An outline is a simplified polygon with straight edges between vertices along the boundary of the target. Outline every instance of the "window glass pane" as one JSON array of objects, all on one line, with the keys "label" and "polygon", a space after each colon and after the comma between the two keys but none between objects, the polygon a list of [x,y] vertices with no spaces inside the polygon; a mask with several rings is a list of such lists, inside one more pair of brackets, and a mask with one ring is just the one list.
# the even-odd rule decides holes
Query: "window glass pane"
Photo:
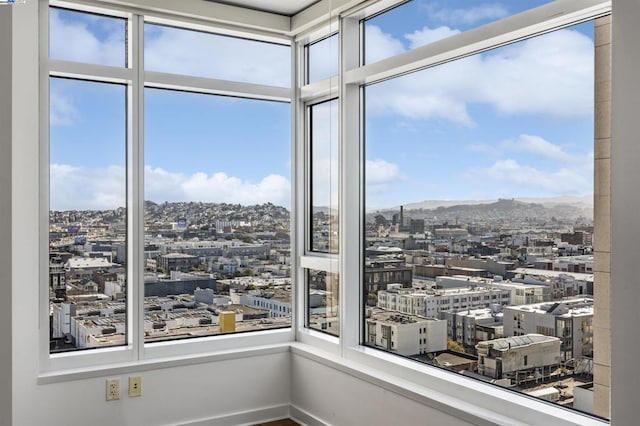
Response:
[{"label": "window glass pane", "polygon": [[179,74],[283,87],[289,87],[291,82],[291,51],[289,46],[219,35],[152,24],[145,24],[145,70]]},{"label": "window glass pane", "polygon": [[472,2],[461,0],[432,1],[413,0],[364,21],[365,31],[365,63],[372,63],[468,30],[535,7],[553,1],[548,0],[488,1]]},{"label": "window glass pane", "polygon": [[308,270],[307,276],[308,294],[308,327],[320,331],[339,337],[340,322],[339,307],[339,282],[337,273],[315,270]]},{"label": "window glass pane", "polygon": [[336,34],[309,45],[308,46],[308,84],[328,78],[337,75],[339,71],[339,36]]},{"label": "window glass pane", "polygon": [[126,344],[127,229],[126,188],[126,87],[121,85],[55,78],[50,78],[50,204],[49,227],[50,267],[49,285],[50,293],[51,335],[50,347],[52,352],[119,345]]},{"label": "window glass pane", "polygon": [[338,170],[338,100],[333,100],[310,106],[311,143],[311,251],[331,253],[338,253]]},{"label": "window glass pane", "polygon": [[365,344],[450,370],[480,376],[503,386],[570,406],[581,390],[593,385],[593,345],[594,287],[604,285],[593,278],[594,109],[594,23],[585,23],[366,87],[365,106],[366,165],[366,236],[363,292],[366,300],[364,331]]},{"label": "window glass pane", "polygon": [[145,338],[147,342],[290,326],[291,306],[290,235],[290,104],[147,88],[145,94]]},{"label": "window glass pane", "polygon": [[49,8],[50,58],[56,59],[120,67],[126,66],[126,20],[121,18],[108,17],[100,15],[57,8]]}]

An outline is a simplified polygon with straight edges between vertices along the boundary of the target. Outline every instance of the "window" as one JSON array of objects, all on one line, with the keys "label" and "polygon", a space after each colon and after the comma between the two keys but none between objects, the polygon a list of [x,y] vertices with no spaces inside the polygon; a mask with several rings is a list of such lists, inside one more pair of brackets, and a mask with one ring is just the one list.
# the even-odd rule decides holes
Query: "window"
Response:
[{"label": "window", "polygon": [[306,282],[305,295],[305,327],[315,331],[322,331],[325,338],[329,336],[339,337],[342,324],[340,300],[340,282],[338,270],[339,242],[339,171],[340,163],[339,140],[339,99],[334,96],[338,92],[337,79],[328,79],[338,74],[339,54],[339,36],[335,34],[328,36],[324,33],[305,41],[302,67],[306,70],[306,78],[301,86],[302,97],[305,101],[304,124],[305,155],[303,161],[306,166],[304,170],[305,194],[304,220],[300,223],[299,228],[304,230],[304,250],[299,262]]},{"label": "window", "polygon": [[[508,244],[523,253],[554,244],[555,234],[593,233],[594,151],[594,106],[594,25],[592,21],[561,28],[500,46],[487,46],[481,52],[428,62],[428,58],[411,63],[408,56],[393,56],[387,71],[380,71],[384,66],[362,67],[353,79],[361,84],[364,150],[363,300],[377,300],[375,307],[365,303],[363,316],[368,323],[393,318],[409,331],[408,320],[399,318],[401,312],[417,322],[429,311],[411,302],[409,310],[379,302],[394,294],[409,298],[436,298],[447,291],[459,309],[483,308],[491,316],[491,308],[484,293],[503,289],[502,305],[521,305],[544,301],[549,304],[532,309],[548,310],[560,300],[551,298],[551,288],[543,290],[512,281],[510,276],[499,281],[480,278],[448,279],[446,290],[418,289],[414,278],[407,284],[390,283],[374,290],[365,279],[371,264],[395,262],[395,267],[413,267],[414,251],[423,250],[433,271],[424,278],[434,279],[441,274],[436,267],[455,255],[467,262],[464,267],[472,267],[471,260],[478,257],[488,267],[489,256],[523,266],[534,259],[501,250]],[[548,341],[558,353],[545,367],[553,370],[559,363],[570,370],[577,386],[583,384],[585,365],[593,365],[592,352],[575,346],[578,341],[564,325],[561,330],[549,333]],[[411,24],[384,13],[364,22],[366,38],[377,31],[391,40],[392,28],[399,34],[408,34]],[[541,329],[554,331],[554,327],[537,327],[526,317],[510,335],[495,336],[494,348],[504,343],[506,351],[516,351],[519,344]],[[593,262],[593,247],[586,238],[570,247],[556,242],[557,257],[570,255],[573,262]],[[366,63],[408,51],[406,45],[384,56],[371,56],[366,49],[382,50],[383,43],[370,44],[365,37]],[[457,340],[452,327],[442,337],[441,348],[447,347],[447,338]],[[418,347],[410,349],[411,357],[433,365],[429,357],[419,357]],[[435,319],[444,322],[452,311],[444,307]],[[371,25],[386,19],[387,31],[372,29]],[[364,344],[383,350],[389,349],[368,338]],[[547,257],[530,266],[545,269]],[[533,358],[523,353],[524,364],[531,368]],[[468,352],[479,350],[479,340],[471,343]],[[466,306],[469,296],[476,305]],[[428,330],[428,341],[435,341]],[[555,256],[550,249],[545,256]],[[458,32],[469,29],[461,25]],[[593,298],[587,304],[593,309]]]},{"label": "window", "polygon": [[312,329],[324,331],[329,334],[339,337],[339,295],[338,274],[330,272],[309,269],[307,277],[308,293],[308,299],[307,303],[308,309],[308,327]]},{"label": "window", "polygon": [[[50,351],[46,369],[92,365],[102,359],[106,362],[131,361],[137,357],[135,348],[147,344],[147,357],[163,349],[151,343],[220,334],[287,328],[291,326],[291,172],[290,49],[286,37],[259,36],[260,41],[196,31],[177,21],[166,27],[124,8],[115,11],[90,8],[91,12],[49,7],[49,138],[45,141],[49,156],[49,263],[47,331]],[[83,358],[58,356],[57,352],[90,349]],[[108,356],[97,348],[116,347]],[[234,345],[228,339],[217,346]]]},{"label": "window", "polygon": [[308,57],[307,64],[307,83],[313,83],[331,77],[338,75],[339,69],[339,36],[336,34],[312,43],[307,46],[307,53]]},{"label": "window", "polygon": [[310,191],[311,197],[311,251],[330,253],[337,253],[338,241],[338,141],[338,104],[337,99],[309,106],[309,121],[311,129]]},{"label": "window", "polygon": [[50,34],[49,39],[49,55],[51,59],[71,61],[118,67],[128,66],[127,59],[128,55],[126,42],[127,32],[127,19],[59,8],[50,8],[49,19]]},{"label": "window", "polygon": [[[179,28],[147,23],[145,27],[145,70],[185,75],[285,87],[290,87],[290,48],[285,45],[238,38]],[[265,62],[270,65],[265,67]]]},{"label": "window", "polygon": [[[221,318],[226,311],[235,313],[235,332],[250,331],[290,326],[291,293],[289,212],[291,187],[287,163],[290,156],[290,112],[288,103],[236,98],[147,87],[145,94],[145,259],[149,260],[145,268],[145,341],[150,342],[225,333]],[[244,125],[247,116],[252,118],[251,126]]]},{"label": "window", "polygon": [[[129,102],[126,84],[110,82],[101,76],[62,78],[52,73],[49,78],[49,203],[48,211],[49,283],[48,287],[50,315],[49,350],[53,353],[104,347],[121,346],[127,344],[127,284],[130,274],[127,259],[129,209],[127,199],[128,177],[126,172],[128,165],[127,154],[129,147],[127,111]],[[51,7],[49,17],[49,52],[52,59],[116,67],[127,66],[126,33],[126,19]]]},{"label": "window", "polygon": [[49,169],[50,195],[49,234],[51,326],[50,347],[52,352],[120,345],[126,344],[127,231],[127,186],[126,85],[52,77],[50,81],[50,162]]}]

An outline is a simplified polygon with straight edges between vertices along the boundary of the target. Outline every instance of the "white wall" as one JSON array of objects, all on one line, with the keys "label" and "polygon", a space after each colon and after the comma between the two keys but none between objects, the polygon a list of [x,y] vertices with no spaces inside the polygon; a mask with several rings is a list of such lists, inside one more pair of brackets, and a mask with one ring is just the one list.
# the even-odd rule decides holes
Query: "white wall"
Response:
[{"label": "white wall", "polygon": [[638,273],[638,245],[640,241],[640,191],[638,187],[640,180],[640,149],[638,125],[640,110],[640,55],[637,42],[640,38],[640,27],[637,20],[640,15],[640,3],[636,0],[614,0],[613,4],[612,27],[612,47],[611,178],[611,281],[610,289],[611,309],[600,313],[611,317],[611,417],[613,425],[636,424],[638,415],[638,358],[640,354],[640,309],[640,279]]},{"label": "white wall", "polygon": [[383,425],[460,426],[473,424],[422,403],[336,369],[302,356],[292,354],[291,364],[292,376],[291,390],[293,413],[310,425],[326,424],[337,425],[365,425],[370,426]]},{"label": "white wall", "polygon": [[14,404],[15,413],[13,425],[83,426],[120,425],[170,425],[195,423],[202,424],[228,424],[255,423],[266,419],[287,417],[289,401],[289,352],[285,351],[274,354],[147,371],[142,372],[143,382],[143,395],[132,399],[126,396],[126,381],[129,374],[119,374],[107,376],[121,379],[122,400],[105,402],[105,378],[101,377],[58,383],[37,385],[33,369],[21,362],[15,365],[24,378],[16,382]]},{"label": "white wall", "polygon": [[12,122],[11,105],[11,85],[12,63],[10,59],[12,25],[11,8],[0,8],[0,292],[0,414],[0,425],[11,425],[11,345],[12,319],[11,315],[12,299],[11,274],[12,268],[11,223],[12,165],[11,146]]}]

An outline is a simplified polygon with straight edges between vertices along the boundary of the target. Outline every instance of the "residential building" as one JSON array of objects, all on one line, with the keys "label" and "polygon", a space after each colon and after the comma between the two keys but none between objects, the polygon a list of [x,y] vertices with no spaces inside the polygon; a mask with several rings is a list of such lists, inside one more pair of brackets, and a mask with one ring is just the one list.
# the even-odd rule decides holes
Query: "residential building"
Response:
[{"label": "residential building", "polygon": [[493,305],[489,308],[482,308],[474,309],[445,311],[440,313],[440,318],[447,320],[447,337],[463,345],[467,353],[475,353],[475,345],[481,341],[492,340],[504,337],[503,317],[501,305]]},{"label": "residential building", "polygon": [[594,302],[592,298],[572,298],[544,303],[515,306],[505,306],[503,310],[504,332],[506,336],[518,336],[534,333],[561,338],[561,358],[563,362],[581,360],[585,358],[592,359],[594,350],[593,337],[593,324]]},{"label": "residential building", "polygon": [[377,347],[405,356],[442,351],[446,350],[447,346],[446,327],[446,321],[430,318],[421,318],[416,316],[382,312],[374,310],[366,322],[366,337],[368,342]]},{"label": "residential building", "polygon": [[478,356],[478,373],[494,379],[510,378],[515,385],[529,380],[533,376],[533,380],[550,377],[561,364],[560,353],[560,339],[553,337],[534,334],[528,334],[521,336],[507,337],[478,343],[476,349]]},{"label": "residential building", "polygon": [[441,313],[452,310],[460,310],[482,308],[488,307],[494,304],[501,305],[506,305],[510,304],[511,291],[486,287],[475,287],[472,288],[430,289],[424,290],[402,289],[394,289],[378,292],[377,307],[387,310],[426,317],[440,317]]}]

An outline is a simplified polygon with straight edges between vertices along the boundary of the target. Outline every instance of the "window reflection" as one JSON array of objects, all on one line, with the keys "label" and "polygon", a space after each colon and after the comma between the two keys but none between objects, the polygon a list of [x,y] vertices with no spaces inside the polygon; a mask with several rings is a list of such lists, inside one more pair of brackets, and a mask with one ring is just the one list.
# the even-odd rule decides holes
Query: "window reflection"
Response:
[{"label": "window reflection", "polygon": [[337,273],[315,270],[308,270],[307,275],[308,297],[308,327],[335,336],[339,336],[340,327],[339,300],[339,282]]},{"label": "window reflection", "polygon": [[309,108],[311,133],[311,250],[326,253],[337,253],[338,249],[338,149],[338,100],[329,101],[314,105]]}]

